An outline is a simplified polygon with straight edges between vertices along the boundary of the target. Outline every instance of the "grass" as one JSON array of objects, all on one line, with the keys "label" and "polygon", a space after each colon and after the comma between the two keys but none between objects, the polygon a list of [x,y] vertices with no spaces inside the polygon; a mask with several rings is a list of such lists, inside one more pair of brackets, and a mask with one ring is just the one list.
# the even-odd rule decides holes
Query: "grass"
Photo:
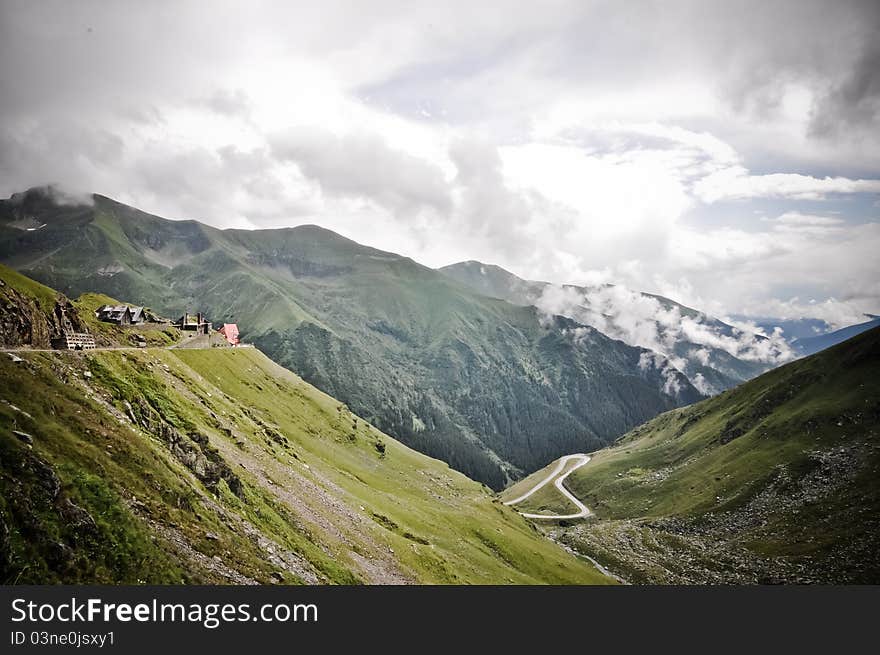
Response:
[{"label": "grass", "polygon": [[[126,509],[124,495],[143,496],[168,506],[169,521],[179,517],[173,501],[187,493],[185,485],[172,473],[157,465],[159,456],[129,429],[116,425],[62,380],[70,374],[63,361],[72,356],[26,355],[33,365],[16,365],[3,361],[0,367],[6,386],[0,406],[2,454],[3,520],[10,529],[10,543],[2,554],[2,582],[56,583],[61,582],[133,583],[141,579],[157,582],[208,581],[200,576],[189,577],[161,546],[155,544],[150,530]],[[95,524],[96,530],[81,530],[60,512],[68,498],[88,512]],[[11,426],[34,437],[34,450],[28,449],[11,433]],[[55,498],[46,482],[56,475],[61,493]],[[58,558],[64,546],[70,548],[70,558]]]},{"label": "grass", "polygon": [[39,283],[0,263],[0,280],[7,284],[12,288],[27,297],[33,298],[44,312],[51,313],[54,309],[57,294],[54,290]]},{"label": "grass", "polygon": [[[297,456],[343,493],[344,497],[355,499],[365,515],[384,518],[372,521],[375,538],[387,543],[407,568],[422,572],[421,582],[452,582],[527,581],[530,569],[537,566],[536,577],[559,582],[572,563],[555,557],[541,564],[531,559],[547,546],[516,513],[500,505],[484,487],[475,483],[436,460],[432,460],[382,434],[360,419],[352,430],[353,418],[337,401],[321,393],[251,348],[225,352],[219,358],[211,351],[175,351],[167,355],[179,359],[230,398],[242,401],[264,421],[272,422],[288,439]],[[283,406],[273,401],[273,392],[284,393],[289,400]],[[384,456],[379,456],[374,444],[380,438],[386,445]],[[289,457],[284,448],[275,447],[276,460]],[[327,512],[322,505],[316,504],[313,511]],[[509,554],[499,562],[499,551]]]},{"label": "grass", "polygon": [[[15,457],[2,456],[2,516],[12,535],[1,557],[3,582],[130,582],[169,583],[256,581],[318,582],[348,584],[370,582],[459,583],[603,583],[609,580],[543,537],[513,510],[503,507],[485,487],[398,443],[253,349],[169,350],[148,348],[140,351],[80,353],[27,353],[20,364],[0,359],[0,374],[7,383],[0,397],[0,445]],[[77,539],[74,521],[60,510],[66,499],[89,514],[96,527],[87,540]],[[206,461],[226,468],[242,485],[235,494],[223,478],[215,484],[203,470]],[[54,498],[39,485],[39,471],[52,470],[62,489]],[[142,416],[160,416],[159,425],[133,425],[126,417],[130,405]],[[32,449],[12,435],[12,428],[32,434]],[[7,464],[11,460],[25,462],[17,469]]]},{"label": "grass", "polygon": [[[753,558],[756,566],[771,558],[779,559],[780,580],[796,578],[834,582],[880,580],[880,562],[874,542],[874,532],[880,525],[880,489],[876,483],[880,465],[878,426],[880,419],[880,330],[875,329],[819,354],[785,365],[723,394],[687,408],[667,412],[624,436],[615,446],[597,452],[590,463],[567,478],[568,487],[602,519],[623,522],[635,519],[655,527],[654,537],[660,539],[666,529],[703,541],[697,549],[725,545],[739,550],[736,557]],[[580,529],[586,549],[604,543],[598,531],[591,541],[588,529]],[[786,574],[788,564],[799,573]],[[736,565],[747,572],[749,562]]]}]

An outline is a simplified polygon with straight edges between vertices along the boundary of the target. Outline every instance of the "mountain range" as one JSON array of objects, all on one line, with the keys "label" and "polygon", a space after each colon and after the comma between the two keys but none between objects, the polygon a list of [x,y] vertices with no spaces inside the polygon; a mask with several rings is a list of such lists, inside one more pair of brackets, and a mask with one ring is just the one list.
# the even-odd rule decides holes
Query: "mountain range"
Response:
[{"label": "mountain range", "polygon": [[[643,300],[617,288],[566,287],[522,280],[501,269],[470,261],[435,272],[399,255],[370,249],[313,226],[263,233],[213,229],[197,223],[165,221],[96,195],[92,203],[62,204],[42,190],[0,202],[0,254],[17,265],[66,282],[67,296],[0,263],[0,408],[0,578],[7,583],[598,583],[622,580],[634,583],[871,583],[880,579],[878,470],[880,326],[865,324],[822,336],[842,341],[704,399],[684,374],[658,351],[626,344],[572,317],[551,313],[546,299],[579,298],[584,319],[603,302],[609,332]],[[214,320],[237,320],[250,340],[344,397],[332,397],[251,347],[201,347],[167,322],[125,327],[100,322],[94,310],[119,298],[101,293],[114,285],[158,300],[152,309],[165,314],[212,308]],[[707,328],[689,343],[706,347],[709,334],[735,339],[716,343],[730,356],[776,345],[667,299],[644,294],[644,317],[670,322],[656,307]],[[497,487],[522,473],[545,466],[499,494],[409,447],[375,424],[396,413],[412,431],[400,430],[418,450],[438,449],[453,466],[500,475],[480,480]],[[84,352],[46,351],[63,330],[89,332],[100,349]],[[552,469],[565,476],[565,497],[547,476]],[[571,521],[570,498],[577,498],[586,517]],[[602,436],[585,417],[595,411],[608,431]],[[558,515],[530,524],[517,513]]]},{"label": "mountain range", "polygon": [[686,375],[691,383],[704,394],[711,395],[732,387],[794,357],[786,342],[777,334],[770,337],[741,329],[664,297],[630,290],[621,286],[607,284],[590,286],[562,285],[522,279],[500,267],[475,261],[466,261],[439,269],[452,278],[488,296],[504,299],[516,304],[537,306],[543,313],[563,315],[627,343],[652,350]]},{"label": "mountain range", "polygon": [[243,338],[383,431],[496,489],[567,452],[597,449],[658,413],[699,400],[704,394],[666,358],[653,351],[615,339],[576,319],[486,296],[440,272],[398,255],[367,247],[315,226],[267,230],[219,230],[194,221],[173,221],[150,215],[100,195],[74,202],[59,198],[51,189],[33,189],[0,202],[0,261],[71,297],[93,291],[148,306],[167,316],[203,310],[215,322],[237,322]]},{"label": "mountain range", "polygon": [[811,355],[847,340],[857,335],[880,326],[880,316],[866,315],[870,320],[822,334],[794,339],[792,343],[793,348],[801,355]]}]

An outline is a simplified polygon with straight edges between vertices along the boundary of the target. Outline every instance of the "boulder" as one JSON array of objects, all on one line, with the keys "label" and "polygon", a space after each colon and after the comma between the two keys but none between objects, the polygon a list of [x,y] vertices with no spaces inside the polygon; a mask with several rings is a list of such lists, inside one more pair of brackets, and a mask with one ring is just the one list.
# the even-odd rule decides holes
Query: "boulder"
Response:
[{"label": "boulder", "polygon": [[31,445],[33,444],[33,438],[30,434],[17,430],[12,430],[12,434],[25,443]]}]

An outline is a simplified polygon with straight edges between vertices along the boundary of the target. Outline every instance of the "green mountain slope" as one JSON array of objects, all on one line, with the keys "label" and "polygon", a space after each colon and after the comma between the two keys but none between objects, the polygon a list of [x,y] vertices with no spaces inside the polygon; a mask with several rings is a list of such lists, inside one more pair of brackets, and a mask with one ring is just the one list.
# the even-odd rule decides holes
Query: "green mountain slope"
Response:
[{"label": "green mountain slope", "polygon": [[[543,537],[513,511],[502,506],[485,487],[385,435],[254,348],[189,350],[157,348],[82,352],[22,350],[0,358],[0,583],[41,583],[605,583],[608,579]],[[34,302],[47,294],[35,286]]]},{"label": "green mountain slope", "polygon": [[[880,483],[880,327],[822,352],[779,368],[716,397],[660,416],[631,432],[613,447],[596,453],[594,460],[568,478],[567,484],[601,519],[563,529],[562,540],[624,574],[631,581],[672,582],[804,582],[845,583],[880,582]],[[549,510],[562,501],[545,497],[528,500]]]},{"label": "green mountain slope", "polygon": [[632,345],[653,349],[666,357],[701,391],[711,394],[726,390],[771,368],[784,359],[782,349],[788,351],[784,344],[769,346],[766,336],[747,333],[708,315],[658,295],[631,291],[614,285],[598,285],[590,287],[571,285],[559,285],[522,279],[500,267],[468,260],[441,268],[441,272],[485,295],[524,305],[535,305],[543,310],[564,315]]},{"label": "green mountain slope", "polygon": [[[238,322],[243,337],[320,389],[346,402],[354,411],[402,441],[495,488],[572,450],[595,449],[657,413],[700,399],[698,391],[667,362],[568,319],[543,316],[534,309],[483,296],[407,258],[365,247],[316,226],[261,231],[218,230],[190,221],[167,221],[96,195],[93,206],[70,207],[57,204],[46,191],[33,190],[0,203],[0,259],[69,294],[96,291],[146,304],[167,315],[179,315],[185,309],[206,311],[214,321]],[[20,225],[43,226],[29,231]]]}]

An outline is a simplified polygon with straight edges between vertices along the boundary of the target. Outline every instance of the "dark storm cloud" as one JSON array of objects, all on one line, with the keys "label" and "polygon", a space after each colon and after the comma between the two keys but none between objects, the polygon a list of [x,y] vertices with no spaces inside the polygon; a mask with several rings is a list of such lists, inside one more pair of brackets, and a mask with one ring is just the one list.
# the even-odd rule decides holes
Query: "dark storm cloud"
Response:
[{"label": "dark storm cloud", "polygon": [[[801,87],[813,97],[808,120],[804,127],[804,136],[818,140],[817,147],[830,147],[827,136],[863,145],[860,149],[872,166],[879,164],[875,146],[880,145],[880,132],[877,128],[880,87],[880,4],[874,0],[844,0],[837,2],[806,0],[799,2],[739,2],[721,3],[716,21],[701,21],[704,33],[713,37],[703,46],[718,74],[716,84],[734,109],[754,116],[757,121],[771,118],[785,110],[784,104],[792,87]],[[766,148],[761,157],[774,158],[773,148]],[[820,162],[810,161],[811,166],[821,166]]]},{"label": "dark storm cloud", "polygon": [[[846,128],[880,130],[880,20],[878,22],[875,40],[868,45],[852,70],[840,83],[833,86],[829,93],[818,102],[815,108],[811,128],[811,134],[825,137],[837,135]],[[878,14],[880,14],[880,3],[878,6]]]},{"label": "dark storm cloud", "polygon": [[240,89],[232,91],[224,89],[219,89],[207,98],[202,99],[199,103],[220,114],[229,116],[246,118],[250,117],[251,103],[246,93]]},{"label": "dark storm cloud", "polygon": [[694,10],[692,29],[707,36],[700,48],[719,73],[716,83],[736,110],[753,113],[757,118],[770,116],[779,111],[790,84],[801,84],[813,94],[814,101],[807,135],[816,137],[841,136],[858,140],[867,137],[874,141],[877,136],[878,102],[880,95],[880,4],[874,0],[845,0],[834,2],[819,0],[804,0],[800,2],[736,2],[722,3],[707,11],[708,2]]},{"label": "dark storm cloud", "polygon": [[341,136],[317,129],[305,130],[290,130],[271,139],[272,152],[277,158],[294,162],[307,177],[318,182],[326,193],[373,199],[401,216],[427,208],[446,214],[451,210],[450,190],[440,169],[422,159],[390,147],[375,135],[357,133]]}]

